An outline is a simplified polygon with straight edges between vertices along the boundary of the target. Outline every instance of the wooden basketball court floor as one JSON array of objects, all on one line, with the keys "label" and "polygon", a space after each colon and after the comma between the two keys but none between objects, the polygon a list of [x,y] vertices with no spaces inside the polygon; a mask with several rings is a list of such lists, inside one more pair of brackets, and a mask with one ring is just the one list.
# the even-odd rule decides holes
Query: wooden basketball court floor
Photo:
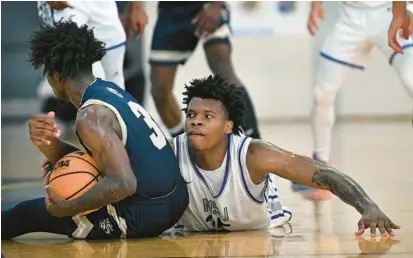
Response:
[{"label": "wooden basketball court floor", "polygon": [[[5,258],[19,257],[41,258],[58,257],[115,257],[119,258],[128,257],[278,257],[363,257],[413,257],[413,173],[412,169],[413,153],[413,130],[409,122],[398,123],[377,123],[337,124],[334,133],[332,160],[336,167],[356,179],[394,222],[402,226],[394,238],[383,239],[379,237],[371,239],[368,233],[358,239],[354,236],[360,216],[355,210],[337,199],[326,202],[313,203],[292,192],[288,181],[282,179],[278,181],[281,199],[293,212],[291,223],[282,228],[273,229],[269,231],[239,232],[220,234],[194,234],[186,236],[164,236],[150,239],[115,241],[72,241],[64,237],[43,233],[29,234],[12,241],[2,241],[1,251]],[[2,134],[2,209],[9,207],[19,201],[43,195],[42,185],[38,178],[41,158],[28,139],[25,126],[3,126]],[[301,154],[310,154],[312,145],[310,126],[302,124],[291,125],[261,126],[264,138],[280,146]]]}]

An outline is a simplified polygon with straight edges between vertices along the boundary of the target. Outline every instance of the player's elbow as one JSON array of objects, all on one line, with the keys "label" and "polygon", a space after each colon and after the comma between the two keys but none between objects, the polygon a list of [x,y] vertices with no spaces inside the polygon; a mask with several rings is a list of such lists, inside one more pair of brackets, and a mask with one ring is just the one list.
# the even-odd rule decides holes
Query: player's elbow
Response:
[{"label": "player's elbow", "polygon": [[119,178],[119,188],[122,189],[122,196],[123,194],[125,198],[130,196],[134,194],[136,192],[137,188],[137,181],[134,175],[131,172],[131,175],[125,176],[121,176],[123,177]]}]

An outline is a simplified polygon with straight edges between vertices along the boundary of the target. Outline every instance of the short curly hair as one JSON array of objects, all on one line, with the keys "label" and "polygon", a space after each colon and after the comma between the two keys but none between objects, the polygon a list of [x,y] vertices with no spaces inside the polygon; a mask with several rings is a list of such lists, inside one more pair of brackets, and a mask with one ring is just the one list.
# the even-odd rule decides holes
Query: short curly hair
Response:
[{"label": "short curly hair", "polygon": [[106,52],[104,43],[96,39],[92,30],[86,25],[78,26],[74,21],[60,21],[52,25],[46,25],[32,34],[29,41],[30,47],[29,61],[36,70],[44,65],[44,75],[49,75],[54,72],[58,72],[61,76],[61,80],[70,79],[77,79],[83,74],[92,72],[92,64],[102,59]]},{"label": "short curly hair", "polygon": [[218,75],[210,76],[200,79],[195,79],[185,86],[183,103],[186,107],[182,109],[185,113],[188,111],[188,105],[193,98],[212,99],[220,101],[226,109],[228,114],[229,120],[233,121],[234,124],[233,133],[238,135],[242,132],[242,128],[244,125],[244,117],[243,115],[245,110],[244,95],[245,94],[242,88],[236,87],[235,84],[230,84],[224,79]]}]

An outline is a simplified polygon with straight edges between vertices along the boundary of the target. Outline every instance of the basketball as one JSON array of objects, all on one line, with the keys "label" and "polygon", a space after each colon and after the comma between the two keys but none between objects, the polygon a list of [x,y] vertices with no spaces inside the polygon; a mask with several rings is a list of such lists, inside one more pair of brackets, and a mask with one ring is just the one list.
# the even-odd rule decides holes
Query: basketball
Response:
[{"label": "basketball", "polygon": [[[49,182],[48,184],[51,190],[61,197],[67,200],[72,200],[80,197],[96,185],[99,180],[103,177],[91,156],[81,151],[77,151],[72,153],[67,154],[56,163],[49,177]],[[81,215],[86,215],[96,210],[82,212]]]}]

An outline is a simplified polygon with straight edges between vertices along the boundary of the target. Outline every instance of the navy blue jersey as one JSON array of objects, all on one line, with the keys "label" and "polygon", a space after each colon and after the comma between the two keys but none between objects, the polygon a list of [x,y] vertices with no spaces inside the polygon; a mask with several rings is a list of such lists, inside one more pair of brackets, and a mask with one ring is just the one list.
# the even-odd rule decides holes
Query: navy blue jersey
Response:
[{"label": "navy blue jersey", "polygon": [[137,180],[137,192],[131,198],[139,200],[157,198],[168,195],[174,188],[181,177],[179,166],[173,151],[166,138],[159,127],[145,109],[137,103],[135,99],[128,93],[113,83],[98,79],[87,88],[83,95],[81,103],[81,108],[95,104],[104,106],[110,109],[117,117],[122,133],[121,139],[129,156],[130,163]]}]

